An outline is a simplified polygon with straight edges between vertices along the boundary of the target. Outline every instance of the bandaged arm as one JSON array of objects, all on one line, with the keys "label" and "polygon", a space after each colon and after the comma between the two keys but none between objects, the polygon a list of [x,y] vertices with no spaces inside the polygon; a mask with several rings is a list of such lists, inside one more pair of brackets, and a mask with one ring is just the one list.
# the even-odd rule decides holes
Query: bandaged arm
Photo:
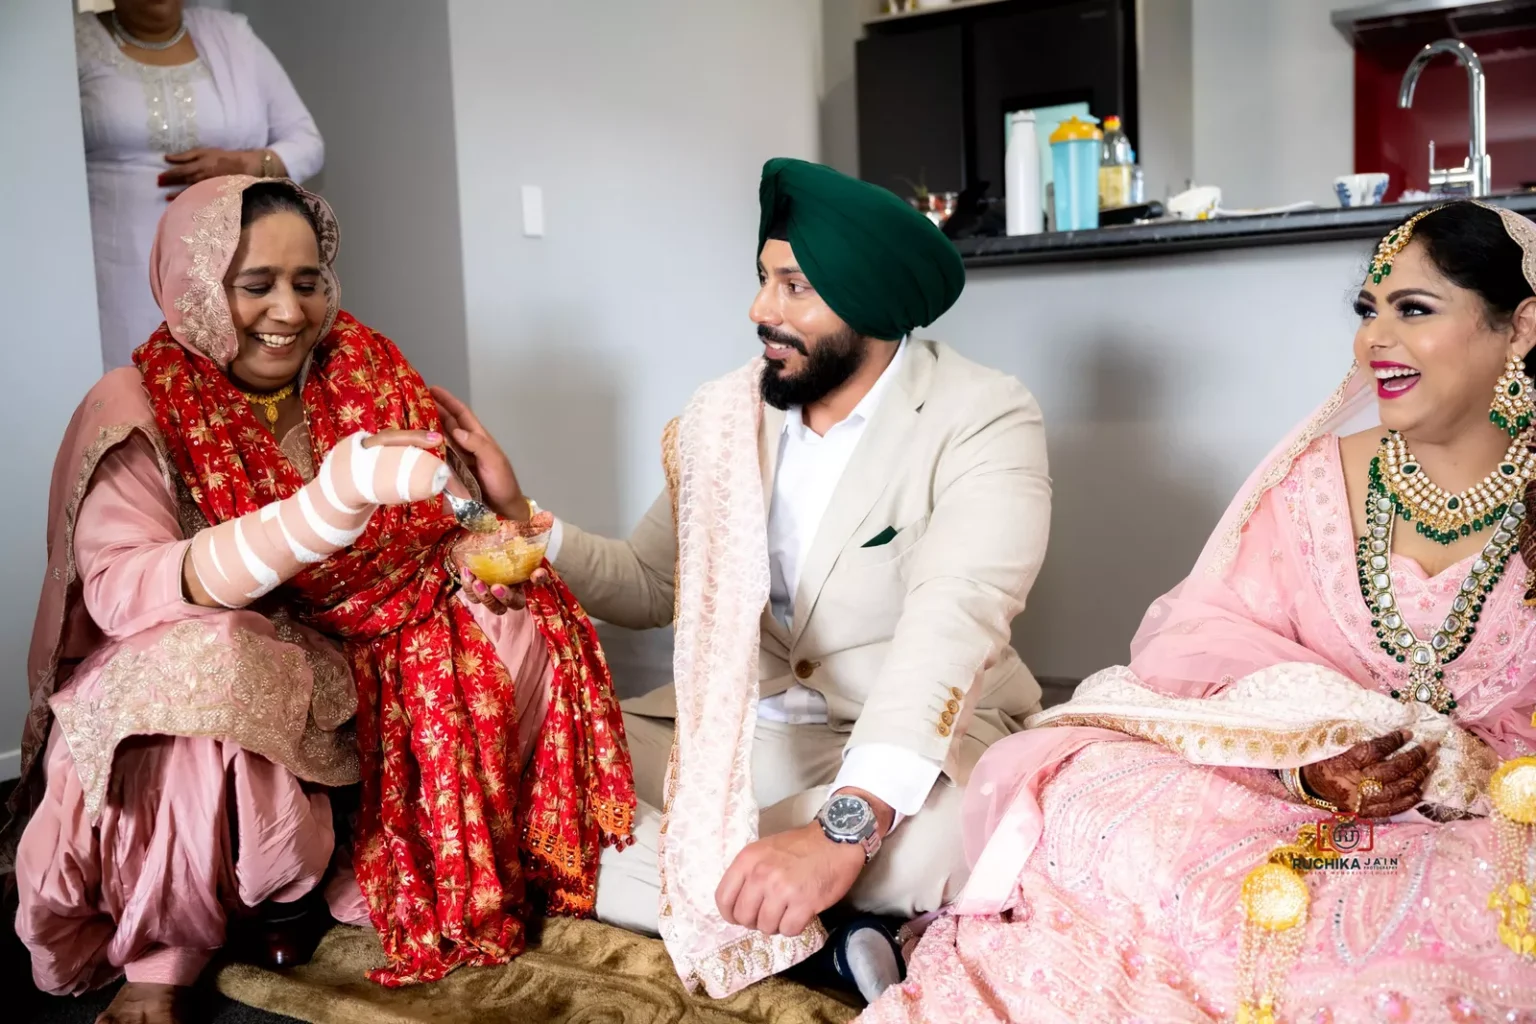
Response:
[{"label": "bandaged arm", "polygon": [[306,565],[319,562],[357,541],[377,507],[426,500],[441,494],[451,475],[446,463],[420,447],[400,445],[363,447],[368,434],[361,431],[342,440],[326,457],[312,481],[289,498],[273,502],[253,513],[202,530],[194,536],[183,573],[188,590],[195,603],[208,607],[243,608],[299,573]]}]

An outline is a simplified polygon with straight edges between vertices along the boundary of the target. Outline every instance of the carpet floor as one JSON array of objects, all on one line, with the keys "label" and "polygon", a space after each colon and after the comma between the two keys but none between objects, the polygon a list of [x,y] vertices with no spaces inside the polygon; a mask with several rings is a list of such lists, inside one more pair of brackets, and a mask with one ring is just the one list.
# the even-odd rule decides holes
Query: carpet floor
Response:
[{"label": "carpet floor", "polygon": [[683,989],[661,942],[594,922],[561,918],[546,921],[536,943],[510,964],[494,968],[462,969],[431,985],[389,990],[366,980],[365,971],[383,964],[381,945],[374,931],[338,926],[328,933],[310,964],[280,973],[242,964],[225,965],[214,977],[218,993],[242,1004],[314,1024],[466,1024],[483,1021],[556,1022],[577,1021],[610,1024],[842,1024],[857,1015],[857,1008],[833,996],[781,978],[769,979],[723,1001],[691,996]]}]

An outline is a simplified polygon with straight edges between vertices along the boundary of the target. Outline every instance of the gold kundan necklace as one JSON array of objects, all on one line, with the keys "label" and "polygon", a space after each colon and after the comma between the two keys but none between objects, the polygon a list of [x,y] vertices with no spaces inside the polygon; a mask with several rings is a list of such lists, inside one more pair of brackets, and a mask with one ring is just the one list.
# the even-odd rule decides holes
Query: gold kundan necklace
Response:
[{"label": "gold kundan necklace", "polygon": [[1530,451],[1534,430],[1529,428],[1513,439],[1495,470],[1473,486],[1459,493],[1449,493],[1429,479],[1399,432],[1392,431],[1383,440],[1371,468],[1370,488],[1384,492],[1404,520],[1414,522],[1417,532],[1445,546],[1500,523],[1512,502],[1524,493],[1525,485],[1536,470],[1536,456]]},{"label": "gold kundan necklace", "polygon": [[278,404],[295,394],[295,385],[291,382],[277,391],[262,394],[242,392],[246,400],[253,405],[263,407],[269,427],[275,429],[279,419]]},{"label": "gold kundan necklace", "polygon": [[[1408,670],[1406,678],[1391,694],[1403,703],[1421,702],[1448,716],[1459,706],[1444,680],[1445,666],[1457,659],[1472,641],[1485,602],[1502,577],[1517,544],[1518,533],[1527,513],[1522,494],[1536,461],[1528,449],[1532,433],[1529,429],[1514,440],[1496,469],[1476,485],[1453,495],[1429,481],[1401,435],[1394,431],[1386,437],[1371,464],[1365,506],[1367,531],[1357,544],[1357,561],[1361,593],[1373,617],[1371,623],[1381,649]],[[1415,522],[1416,531],[1443,545],[1489,528],[1494,531],[1470,566],[1445,618],[1427,639],[1421,638],[1407,621],[1397,603],[1390,569],[1393,529],[1398,518]]]}]

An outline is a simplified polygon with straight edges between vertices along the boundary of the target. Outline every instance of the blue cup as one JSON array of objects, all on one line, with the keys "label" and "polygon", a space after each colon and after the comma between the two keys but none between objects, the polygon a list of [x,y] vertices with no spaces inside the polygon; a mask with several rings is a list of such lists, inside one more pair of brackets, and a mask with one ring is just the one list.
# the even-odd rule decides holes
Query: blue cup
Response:
[{"label": "blue cup", "polygon": [[1074,116],[1061,123],[1050,137],[1053,165],[1055,217],[1055,231],[1096,229],[1099,223],[1099,174],[1102,134],[1091,118],[1085,121]]}]

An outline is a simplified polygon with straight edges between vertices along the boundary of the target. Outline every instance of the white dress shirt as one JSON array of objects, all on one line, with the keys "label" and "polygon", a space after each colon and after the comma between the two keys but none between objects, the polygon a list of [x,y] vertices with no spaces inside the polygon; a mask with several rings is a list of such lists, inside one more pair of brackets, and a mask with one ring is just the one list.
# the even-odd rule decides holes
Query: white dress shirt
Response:
[{"label": "white dress shirt", "polygon": [[[819,436],[805,424],[801,407],[787,408],[781,437],[768,522],[770,573],[770,612],[787,631],[792,627],[794,600],[803,566],[831,498],[865,430],[905,359],[907,344],[904,340],[881,376],[846,418]],[[892,744],[870,744],[848,751],[831,791],[854,787],[872,794],[897,810],[897,820],[920,810],[939,774],[940,764]],[[819,692],[797,683],[783,693],[762,699],[757,712],[761,718],[791,724],[824,724],[828,720],[826,700]]]},{"label": "white dress shirt", "polygon": [[[904,361],[907,343],[902,341],[886,370],[847,417],[819,436],[804,423],[803,410],[795,405],[786,410],[767,526],[770,567],[770,612],[787,631],[792,627],[794,600],[802,568],[830,500],[865,429]],[[896,821],[921,809],[940,772],[941,764],[893,744],[866,744],[847,753],[831,791],[854,787],[869,793],[896,809]],[[827,703],[821,693],[795,682],[786,692],[761,699],[758,708],[759,718],[794,725],[827,723]],[[545,555],[553,563],[558,552],[563,532],[557,519]]]}]

